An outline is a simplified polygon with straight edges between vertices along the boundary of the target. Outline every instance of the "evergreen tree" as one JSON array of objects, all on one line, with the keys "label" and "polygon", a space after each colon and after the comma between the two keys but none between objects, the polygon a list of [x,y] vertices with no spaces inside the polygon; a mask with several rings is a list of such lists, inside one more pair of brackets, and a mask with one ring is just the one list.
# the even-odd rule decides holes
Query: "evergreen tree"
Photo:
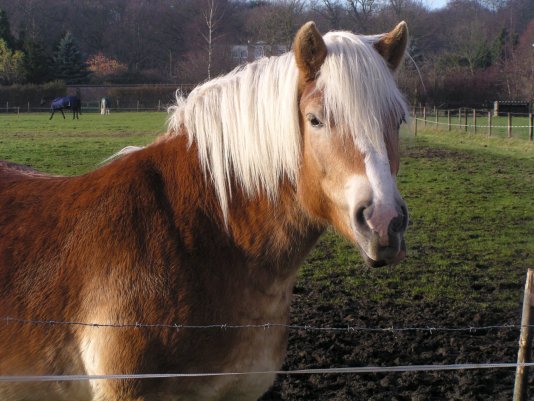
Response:
[{"label": "evergreen tree", "polygon": [[40,84],[51,80],[50,61],[49,57],[46,52],[44,47],[40,42],[31,40],[26,40],[23,45],[23,49],[25,53],[24,64],[25,77],[28,83]]},{"label": "evergreen tree", "polygon": [[3,39],[5,43],[9,49],[14,49],[15,44],[15,40],[11,33],[9,19],[6,12],[4,10],[0,9],[0,39]]},{"label": "evergreen tree", "polygon": [[83,60],[82,54],[79,49],[72,34],[68,31],[61,39],[58,44],[53,58],[53,74],[55,78],[65,81],[68,84],[75,84],[84,83],[88,81],[89,72],[86,65]]}]

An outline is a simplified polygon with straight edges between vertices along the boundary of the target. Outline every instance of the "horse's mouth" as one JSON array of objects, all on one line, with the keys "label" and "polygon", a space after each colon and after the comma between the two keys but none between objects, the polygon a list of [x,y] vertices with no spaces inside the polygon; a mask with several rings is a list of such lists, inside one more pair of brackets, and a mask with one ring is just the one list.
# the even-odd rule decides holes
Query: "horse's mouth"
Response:
[{"label": "horse's mouth", "polygon": [[382,249],[377,252],[378,255],[384,255],[384,258],[377,258],[376,260],[370,257],[360,248],[361,253],[364,260],[366,264],[370,267],[376,268],[381,267],[388,265],[395,265],[401,262],[406,256],[406,247],[404,239],[402,239],[398,252],[392,253],[390,249],[386,248]]}]

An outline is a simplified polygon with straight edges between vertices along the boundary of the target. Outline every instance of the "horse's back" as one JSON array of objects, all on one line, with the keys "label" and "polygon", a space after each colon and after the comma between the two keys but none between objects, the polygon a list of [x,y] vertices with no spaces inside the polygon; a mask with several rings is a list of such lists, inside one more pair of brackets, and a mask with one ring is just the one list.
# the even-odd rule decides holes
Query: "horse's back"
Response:
[{"label": "horse's back", "polygon": [[[51,185],[49,183],[55,179],[61,179],[62,177],[53,176],[39,171],[29,166],[5,161],[0,161],[0,215],[6,218],[10,215],[16,215],[22,211],[13,202],[17,199],[22,200],[36,196],[42,197],[46,195],[47,188]],[[0,233],[6,227],[0,226]]]},{"label": "horse's back", "polygon": [[81,101],[79,97],[75,96],[63,96],[65,97],[61,97],[53,99],[51,104],[51,108],[54,109],[80,109],[81,107]]},{"label": "horse's back", "polygon": [[39,176],[46,175],[29,166],[0,160],[0,171],[2,175],[13,173],[22,173],[26,175],[41,175]]},{"label": "horse's back", "polygon": [[55,98],[51,103],[51,108],[54,109],[58,109],[67,107],[68,102],[66,98],[67,97],[62,97],[58,98]]}]

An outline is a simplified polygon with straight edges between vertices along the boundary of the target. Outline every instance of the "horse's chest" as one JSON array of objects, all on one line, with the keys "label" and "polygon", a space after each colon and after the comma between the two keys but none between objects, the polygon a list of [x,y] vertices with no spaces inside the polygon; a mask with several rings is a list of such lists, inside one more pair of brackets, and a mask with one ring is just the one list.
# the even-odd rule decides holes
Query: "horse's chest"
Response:
[{"label": "horse's chest", "polygon": [[247,375],[240,375],[224,377],[221,381],[221,393],[225,395],[222,399],[242,400],[250,400],[259,398],[273,382],[275,374],[271,372],[279,370],[285,357],[287,345],[287,329],[278,327],[262,328],[243,329],[247,333],[241,333],[239,343],[230,353],[227,363],[221,370],[225,372],[240,373],[252,373]]},{"label": "horse's chest", "polygon": [[[242,327],[224,329],[220,334],[221,343],[228,339],[227,347],[221,355],[220,350],[215,352],[222,363],[216,368],[221,372],[234,373],[227,376],[214,377],[210,386],[203,385],[197,389],[200,393],[194,398],[201,400],[256,400],[267,390],[274,380],[274,371],[279,370],[285,357],[287,345],[287,330],[284,326],[287,322],[289,305],[291,294],[290,284],[286,290],[270,296],[262,300],[260,295],[247,300],[247,308],[240,310],[245,318],[241,321]],[[262,328],[263,323],[275,323]]]},{"label": "horse's chest", "polygon": [[[89,374],[95,374],[136,371],[141,372],[162,371],[162,365],[172,373],[229,373],[226,375],[163,381],[153,387],[148,383],[143,401],[164,401],[191,400],[204,401],[227,400],[256,400],[267,390],[274,380],[275,373],[283,363],[287,345],[287,329],[288,313],[291,296],[292,279],[275,288],[261,291],[246,289],[239,293],[240,302],[233,302],[231,307],[209,301],[196,312],[202,316],[212,316],[202,319],[211,324],[227,324],[228,327],[185,328],[172,333],[172,337],[161,337],[160,341],[146,342],[147,330],[121,331],[110,328],[86,328],[80,336],[80,345],[85,371]],[[103,310],[95,310],[83,320],[102,322],[113,321],[113,312],[108,304]],[[103,384],[95,381],[91,388],[95,399],[105,396],[112,400]],[[266,323],[274,324],[267,327],[262,327]],[[165,348],[158,348],[162,342]],[[163,335],[170,334],[162,330]],[[144,354],[140,359],[138,353]]]},{"label": "horse's chest", "polygon": [[[209,387],[217,393],[212,397],[206,396],[205,400],[256,400],[266,391],[273,382],[275,376],[272,372],[279,369],[284,359],[286,347],[286,333],[281,329],[248,329],[254,332],[242,337],[243,342],[231,352],[231,357],[221,371],[237,374],[219,377],[210,386],[201,386],[205,390]],[[251,373],[245,375],[240,373]]]}]

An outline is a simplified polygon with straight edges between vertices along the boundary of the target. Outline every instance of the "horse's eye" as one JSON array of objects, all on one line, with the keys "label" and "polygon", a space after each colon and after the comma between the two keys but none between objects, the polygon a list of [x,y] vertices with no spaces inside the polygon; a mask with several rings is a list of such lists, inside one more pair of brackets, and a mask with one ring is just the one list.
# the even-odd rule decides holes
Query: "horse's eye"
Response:
[{"label": "horse's eye", "polygon": [[308,121],[309,121],[312,126],[313,127],[318,128],[323,126],[323,123],[314,115],[310,113],[307,116]]}]

